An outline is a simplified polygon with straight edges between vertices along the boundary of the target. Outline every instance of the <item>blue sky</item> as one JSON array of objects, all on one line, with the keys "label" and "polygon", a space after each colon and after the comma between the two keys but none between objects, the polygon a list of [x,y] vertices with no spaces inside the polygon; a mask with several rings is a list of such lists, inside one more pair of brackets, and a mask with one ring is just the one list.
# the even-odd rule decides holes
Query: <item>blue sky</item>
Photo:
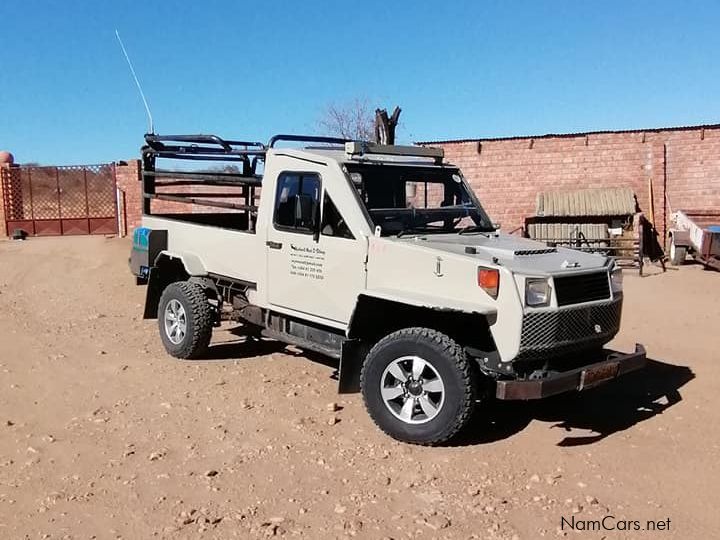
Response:
[{"label": "blue sky", "polygon": [[3,0],[0,10],[0,148],[12,151],[18,161],[57,164],[104,162],[136,156],[146,127],[144,111],[113,33],[118,27],[148,96],[158,133],[210,132],[229,137],[265,140],[276,132],[317,132],[317,120],[328,103],[343,103],[359,97],[386,108],[403,107],[399,137],[403,141],[636,128],[720,122],[720,2],[638,1],[445,1],[284,2],[200,1],[64,1]]}]

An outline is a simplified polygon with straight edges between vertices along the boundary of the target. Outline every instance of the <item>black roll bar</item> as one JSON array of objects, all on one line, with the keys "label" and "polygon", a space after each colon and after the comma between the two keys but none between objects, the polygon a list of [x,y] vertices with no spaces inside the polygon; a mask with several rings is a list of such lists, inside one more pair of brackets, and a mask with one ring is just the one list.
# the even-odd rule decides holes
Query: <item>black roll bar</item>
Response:
[{"label": "black roll bar", "polygon": [[267,148],[273,148],[276,142],[282,141],[291,142],[306,142],[317,143],[338,144],[343,145],[348,142],[352,142],[352,139],[334,137],[318,136],[295,135],[279,134],[272,137],[267,144]]}]

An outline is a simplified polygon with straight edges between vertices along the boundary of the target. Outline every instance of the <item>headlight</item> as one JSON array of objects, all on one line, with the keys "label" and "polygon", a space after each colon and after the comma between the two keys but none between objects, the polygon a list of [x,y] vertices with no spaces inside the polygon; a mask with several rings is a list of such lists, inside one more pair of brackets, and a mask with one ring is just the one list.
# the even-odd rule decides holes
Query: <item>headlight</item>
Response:
[{"label": "headlight", "polygon": [[540,306],[549,304],[550,296],[550,288],[547,279],[526,279],[525,302],[527,306]]},{"label": "headlight", "polygon": [[611,270],[610,275],[611,285],[613,293],[617,293],[622,292],[623,286],[623,280],[622,269],[616,266]]}]

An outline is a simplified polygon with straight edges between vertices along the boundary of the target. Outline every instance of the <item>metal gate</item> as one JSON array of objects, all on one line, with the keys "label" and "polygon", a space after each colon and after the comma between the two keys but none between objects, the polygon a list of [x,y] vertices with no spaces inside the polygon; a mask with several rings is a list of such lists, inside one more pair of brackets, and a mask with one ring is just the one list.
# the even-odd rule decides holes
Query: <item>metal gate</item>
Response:
[{"label": "metal gate", "polygon": [[113,164],[96,165],[44,167],[20,166],[0,169],[7,234],[11,234],[15,229],[22,229],[30,235],[66,235],[113,234],[118,232],[115,171]]}]

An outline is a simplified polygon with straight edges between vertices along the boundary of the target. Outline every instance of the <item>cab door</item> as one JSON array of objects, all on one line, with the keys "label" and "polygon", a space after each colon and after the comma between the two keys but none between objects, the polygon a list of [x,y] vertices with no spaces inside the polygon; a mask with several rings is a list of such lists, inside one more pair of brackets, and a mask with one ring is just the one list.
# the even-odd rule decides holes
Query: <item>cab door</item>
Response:
[{"label": "cab door", "polygon": [[343,327],[349,322],[358,295],[366,286],[366,270],[367,240],[364,236],[353,234],[334,203],[331,194],[324,189],[320,172],[311,170],[300,172],[283,172],[278,175],[271,226],[267,230],[266,252],[267,256],[267,291],[269,304],[280,311],[322,321],[330,326]]}]

